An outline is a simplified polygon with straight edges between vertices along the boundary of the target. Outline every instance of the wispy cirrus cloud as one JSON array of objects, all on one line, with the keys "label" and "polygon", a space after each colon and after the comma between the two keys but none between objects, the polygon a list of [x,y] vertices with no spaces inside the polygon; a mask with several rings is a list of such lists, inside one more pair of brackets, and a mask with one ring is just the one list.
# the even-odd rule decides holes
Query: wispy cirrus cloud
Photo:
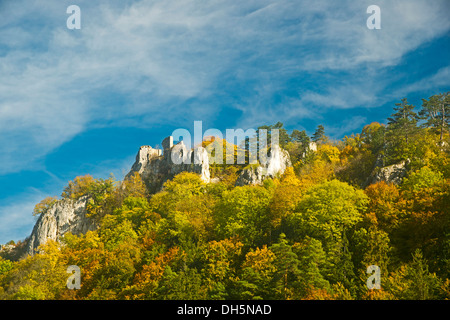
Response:
[{"label": "wispy cirrus cloud", "polygon": [[[431,89],[435,87],[446,87],[450,89],[450,65],[441,68],[435,73],[426,77],[420,79],[404,86],[398,89],[395,93],[396,97],[401,96],[403,97],[406,96],[410,93],[425,90]],[[427,96],[423,98],[428,98]]]},{"label": "wispy cirrus cloud", "polygon": [[[378,1],[382,10],[382,29],[375,32],[365,27],[367,3],[318,1],[214,1],[203,3],[193,0],[96,2],[78,1],[82,10],[82,29],[77,31],[65,29],[67,1],[26,2],[22,1],[1,5],[5,17],[0,24],[1,43],[0,52],[0,174],[38,167],[46,154],[91,126],[113,126],[120,125],[149,126],[163,122],[180,126],[187,121],[216,117],[225,102],[242,111],[240,123],[255,123],[268,121],[276,116],[287,123],[295,118],[314,118],[319,110],[330,108],[350,108],[378,105],[380,92],[390,85],[387,67],[396,65],[404,55],[422,44],[446,33],[450,28],[446,13],[449,6],[447,1]],[[288,89],[297,93],[278,101],[272,97]],[[313,78],[316,86],[301,82],[294,85],[292,79]]]},{"label": "wispy cirrus cloud", "polygon": [[26,195],[31,196],[25,202],[21,201],[14,201],[8,205],[0,206],[0,212],[2,213],[0,216],[0,244],[4,244],[10,240],[23,240],[22,234],[30,234],[34,223],[36,219],[32,217],[32,213],[35,206],[38,202],[44,198],[41,194],[37,194],[34,192]]},{"label": "wispy cirrus cloud", "polygon": [[[245,128],[282,121],[287,125],[302,128],[305,122],[322,122],[330,136],[337,138],[365,124],[366,116],[352,111],[364,108],[373,109],[411,93],[450,87],[448,60],[437,64],[426,72],[409,77],[407,67],[397,72],[407,55],[441,37],[448,42],[450,3],[446,0],[425,1],[421,0],[377,1],[381,9],[382,30],[367,30],[366,25],[366,8],[373,3],[369,1],[285,0],[213,1],[177,0],[76,1],[82,11],[82,30],[67,30],[66,25],[66,9],[72,0],[0,1],[0,176],[28,170],[52,172],[53,168],[46,168],[45,158],[78,135],[93,128],[175,126],[185,127],[194,120],[214,121],[237,127]],[[0,232],[2,239],[17,238],[19,230],[33,226],[30,216],[34,205],[54,190],[60,191],[62,180],[56,174],[44,191],[24,187],[22,193],[3,196],[0,206]],[[90,167],[92,174],[123,173],[134,155],[123,155],[122,162],[105,155],[106,160]],[[345,115],[345,119],[337,120],[327,116],[327,112],[336,110]],[[431,58],[424,56],[418,68],[422,70]],[[235,110],[236,117],[226,114]],[[66,157],[77,157],[74,152]]]}]

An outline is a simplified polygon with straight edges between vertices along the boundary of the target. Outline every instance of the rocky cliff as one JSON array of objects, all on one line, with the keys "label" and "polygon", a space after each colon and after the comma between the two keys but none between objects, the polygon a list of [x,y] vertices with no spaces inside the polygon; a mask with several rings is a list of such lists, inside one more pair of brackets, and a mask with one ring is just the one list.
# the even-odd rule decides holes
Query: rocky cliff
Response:
[{"label": "rocky cliff", "polygon": [[26,253],[30,255],[34,254],[39,246],[43,244],[50,239],[58,241],[62,235],[68,232],[75,234],[83,234],[90,230],[95,230],[97,227],[95,221],[86,216],[86,206],[88,199],[87,195],[77,200],[67,199],[59,200],[44,213],[40,215],[27,242]]},{"label": "rocky cliff", "polygon": [[[191,172],[198,173],[201,177],[203,181],[207,183],[211,182],[210,175],[208,150],[202,147],[198,147],[188,150],[182,141],[173,146],[173,138],[170,136],[162,141],[163,150],[159,149],[155,149],[149,146],[142,146],[137,154],[135,163],[125,178],[126,180],[136,172],[140,174],[151,192],[156,192],[160,190],[164,182],[181,172]],[[284,173],[287,167],[292,166],[289,153],[278,145],[274,145],[267,156],[266,161],[262,164],[249,165],[242,170],[236,182],[236,186],[240,186],[254,184],[261,184],[266,178],[273,178]]]},{"label": "rocky cliff", "polygon": [[202,147],[198,147],[188,150],[182,141],[173,146],[173,137],[170,136],[162,141],[163,149],[155,149],[149,146],[142,146],[136,156],[136,160],[127,176],[126,174],[125,180],[138,171],[151,193],[154,193],[160,190],[166,180],[172,179],[177,174],[183,172],[191,172],[198,173],[204,182],[210,183],[210,176],[208,156],[206,149]]},{"label": "rocky cliff", "polygon": [[[163,150],[145,146],[140,147],[135,162],[125,179],[130,178],[135,172],[139,172],[152,193],[159,191],[165,181],[184,171],[198,173],[204,182],[211,183],[208,153],[204,147],[198,147],[188,150],[182,141],[173,146],[173,138],[169,137],[163,140]],[[86,206],[89,200],[87,195],[76,200],[66,199],[59,200],[44,213],[39,216],[31,234],[26,240],[25,253],[32,256],[39,247],[50,239],[57,241],[67,232],[74,234],[83,234],[98,227],[97,223],[86,215]],[[235,185],[258,184],[268,178],[273,178],[283,173],[287,167],[292,166],[288,152],[275,145],[271,150],[264,165],[251,165],[243,169]]]},{"label": "rocky cliff", "polygon": [[406,175],[408,170],[408,166],[410,162],[408,159],[399,163],[383,167],[375,167],[365,186],[379,182],[383,181],[387,183],[392,183],[397,185],[401,184],[402,180]]},{"label": "rocky cliff", "polygon": [[266,162],[264,164],[256,165],[250,165],[242,170],[236,182],[236,186],[240,186],[254,184],[261,184],[265,179],[270,178],[274,178],[279,175],[283,174],[287,167],[291,167],[292,165],[289,154],[288,152],[277,145],[274,145],[271,149]]}]

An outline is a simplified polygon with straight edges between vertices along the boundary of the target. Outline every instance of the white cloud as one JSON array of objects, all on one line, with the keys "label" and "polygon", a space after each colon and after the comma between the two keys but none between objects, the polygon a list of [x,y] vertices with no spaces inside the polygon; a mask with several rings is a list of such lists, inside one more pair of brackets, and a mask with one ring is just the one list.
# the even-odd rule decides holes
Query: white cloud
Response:
[{"label": "white cloud", "polygon": [[[129,124],[150,126],[162,122],[182,125],[192,117],[205,120],[221,111],[207,102],[225,87],[239,91],[244,84],[254,88],[256,94],[235,106],[243,111],[242,122],[249,117],[254,124],[278,116],[285,122],[292,117],[313,117],[312,106],[340,108],[349,108],[378,102],[377,94],[389,84],[381,67],[394,65],[407,53],[424,43],[447,32],[450,26],[447,16],[448,3],[444,1],[427,2],[423,1],[378,1],[382,11],[382,30],[368,30],[365,25],[367,7],[363,3],[320,1],[248,1],[244,2],[180,0],[143,1],[116,3],[78,1],[82,12],[82,30],[65,29],[65,6],[58,1],[45,3],[17,1],[3,6],[4,18],[0,23],[0,30],[4,39],[0,52],[0,174],[34,168],[45,155],[91,125]],[[344,71],[347,82],[336,84],[328,80],[320,91],[298,89],[300,100],[269,104],[270,98],[292,78],[300,76],[308,77],[311,73]],[[371,82],[380,81],[371,92],[359,74],[362,70],[367,74],[379,73]],[[126,104],[107,100],[108,93],[124,95]],[[193,98],[206,102],[202,103],[183,104]],[[102,105],[96,99],[100,96],[107,99]]]},{"label": "white cloud", "polygon": [[[410,93],[418,91],[423,91],[437,88],[441,87],[445,87],[450,88],[450,66],[447,66],[440,69],[434,74],[402,87],[400,89],[396,90],[395,95],[398,97],[406,97]],[[439,92],[433,92],[433,94],[437,94]],[[422,98],[428,98],[427,96]]]},{"label": "white cloud", "polygon": [[[402,0],[404,1],[378,1],[377,5],[381,8],[381,30],[369,30],[366,26],[366,19],[370,16],[364,12],[369,4],[362,2],[336,2],[334,10],[329,8],[322,13],[324,17],[314,22],[310,27],[314,27],[314,31],[305,36],[311,43],[318,42],[322,44],[320,53],[313,51],[307,57],[308,61],[305,65],[307,70],[347,70],[359,67],[363,67],[368,63],[377,64],[373,66],[377,68],[395,65],[406,54],[431,39],[444,35],[450,28],[450,21],[446,18],[450,8],[448,1],[437,1],[431,2]],[[316,13],[326,7],[327,2],[322,2],[323,6],[316,8]]]},{"label": "white cloud", "polygon": [[343,137],[343,135],[353,131],[356,129],[358,129],[363,125],[367,123],[367,121],[366,117],[358,116],[353,116],[343,121],[343,122],[336,125],[328,126],[325,127],[325,131],[326,135],[333,137],[331,138],[339,139]]},{"label": "white cloud", "polygon": [[[25,194],[21,194],[13,199],[10,199],[10,205],[0,206],[0,244],[4,244],[10,240],[23,240],[27,235],[31,234],[36,218],[32,216],[32,213],[35,205],[47,196],[40,193],[33,192]],[[25,201],[22,199],[28,199]]]}]

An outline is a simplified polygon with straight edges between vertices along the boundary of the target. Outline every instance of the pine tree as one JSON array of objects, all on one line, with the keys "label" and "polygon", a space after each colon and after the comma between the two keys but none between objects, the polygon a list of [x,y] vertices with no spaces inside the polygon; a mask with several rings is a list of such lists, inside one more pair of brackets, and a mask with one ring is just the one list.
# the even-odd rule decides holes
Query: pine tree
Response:
[{"label": "pine tree", "polygon": [[292,283],[297,281],[298,275],[298,265],[299,263],[297,255],[292,251],[292,247],[288,243],[288,242],[284,233],[280,234],[280,239],[278,243],[274,244],[270,247],[271,251],[275,254],[276,258],[274,261],[274,265],[276,266],[277,270],[274,279],[276,281],[275,286],[278,294],[284,299],[289,299],[292,294]]},{"label": "pine tree", "polygon": [[309,145],[310,139],[306,133],[305,130],[300,131],[296,129],[294,129],[291,134],[290,137],[292,142],[297,142],[307,146]]},{"label": "pine tree", "polygon": [[439,287],[439,280],[434,273],[429,273],[428,268],[427,261],[423,257],[421,250],[417,249],[414,253],[412,262],[407,266],[406,279],[409,285],[405,293],[405,298],[415,300],[423,300],[434,299]]},{"label": "pine tree", "polygon": [[411,146],[411,138],[417,133],[418,129],[417,125],[418,119],[418,115],[414,110],[414,106],[408,103],[407,99],[403,98],[400,103],[396,103],[394,109],[396,112],[389,117],[386,136],[389,145],[388,156],[393,162],[395,162],[409,158],[412,153]]},{"label": "pine tree", "polygon": [[405,138],[406,144],[408,144],[408,140],[415,131],[417,127],[418,118],[417,113],[413,111],[414,107],[413,105],[409,104],[406,98],[403,98],[400,103],[395,104],[397,107],[393,109],[398,112],[391,115],[388,119],[388,128],[392,131],[394,131]]},{"label": "pine tree", "polygon": [[299,262],[298,271],[299,269],[299,276],[298,287],[299,291],[296,298],[303,298],[312,292],[319,290],[325,290],[325,292],[330,291],[330,284],[323,275],[326,264],[327,257],[322,245],[321,241],[306,236],[305,239],[300,242],[293,245],[294,252],[297,254]]},{"label": "pine tree", "polygon": [[311,140],[317,143],[323,142],[321,143],[323,143],[327,141],[327,137],[325,135],[325,130],[323,125],[318,125],[318,126],[314,134],[313,135]]},{"label": "pine tree", "polygon": [[442,141],[444,132],[449,130],[450,124],[450,92],[448,92],[435,95],[431,96],[428,100],[423,99],[422,109],[419,113],[420,118],[427,121],[422,125],[425,127],[432,127],[440,133],[440,141]]},{"label": "pine tree", "polygon": [[[267,130],[267,145],[269,148],[272,142],[272,130],[278,130],[279,140],[278,142],[280,147],[283,148],[285,147],[287,143],[291,142],[291,138],[287,131],[283,126],[284,126],[282,122],[277,122],[276,124],[272,125],[266,125],[258,127],[257,134],[257,141],[260,142],[259,131],[260,129]],[[258,142],[258,151],[260,146]]]}]

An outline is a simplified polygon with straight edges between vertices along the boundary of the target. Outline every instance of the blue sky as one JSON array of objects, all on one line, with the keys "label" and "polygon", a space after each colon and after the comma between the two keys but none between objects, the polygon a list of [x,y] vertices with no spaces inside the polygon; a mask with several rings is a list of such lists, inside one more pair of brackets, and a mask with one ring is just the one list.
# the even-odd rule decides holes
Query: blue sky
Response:
[{"label": "blue sky", "polygon": [[[404,97],[419,107],[422,99],[450,89],[450,2],[446,0],[418,1],[304,1],[160,0],[122,1],[0,0],[0,242],[23,239],[30,234],[35,221],[32,212],[34,205],[47,196],[60,195],[67,182],[77,176],[89,173],[96,177],[107,177],[111,172],[120,180],[130,169],[140,145],[157,145],[176,128],[193,129],[193,120],[202,120],[204,129],[250,128],[282,121],[288,129],[305,129],[311,136],[318,124],[323,124],[328,135],[338,139],[361,130],[364,125],[374,121],[385,122],[395,103]],[[72,3],[81,8],[81,30],[70,30],[66,28],[67,8]],[[368,6],[373,4],[381,7],[381,30],[369,30],[366,25]]]}]

